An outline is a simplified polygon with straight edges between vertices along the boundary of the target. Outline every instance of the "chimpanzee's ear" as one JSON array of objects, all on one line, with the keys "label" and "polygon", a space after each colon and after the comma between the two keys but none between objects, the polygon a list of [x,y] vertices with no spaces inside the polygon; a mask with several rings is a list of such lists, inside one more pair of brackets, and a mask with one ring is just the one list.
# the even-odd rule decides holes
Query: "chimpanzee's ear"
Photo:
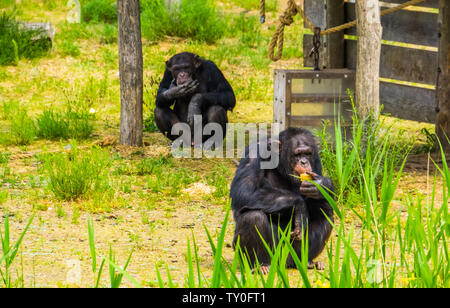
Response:
[{"label": "chimpanzee's ear", "polygon": [[166,61],[166,68],[170,70],[172,68],[172,64],[171,60],[167,60],[169,61]]},{"label": "chimpanzee's ear", "polygon": [[271,152],[272,150],[279,154],[282,150],[282,144],[280,140],[276,139],[274,139],[270,138],[269,140],[268,138],[268,148]]},{"label": "chimpanzee's ear", "polygon": [[200,56],[196,55],[194,55],[194,65],[197,70],[201,65],[202,63],[202,58],[201,60]]},{"label": "chimpanzee's ear", "polygon": [[313,167],[313,172],[314,172],[319,175],[322,175],[322,166],[320,157],[319,152],[317,147],[315,147],[314,150],[314,159],[312,169]]}]

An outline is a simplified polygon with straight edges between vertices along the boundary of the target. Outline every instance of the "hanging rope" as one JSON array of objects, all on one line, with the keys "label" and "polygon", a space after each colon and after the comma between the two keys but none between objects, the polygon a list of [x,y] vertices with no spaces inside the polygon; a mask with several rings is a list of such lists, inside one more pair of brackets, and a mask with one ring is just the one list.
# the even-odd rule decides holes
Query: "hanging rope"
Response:
[{"label": "hanging rope", "polygon": [[260,20],[261,24],[264,24],[265,22],[266,16],[265,11],[266,13],[265,6],[265,0],[261,0],[260,5]]},{"label": "hanging rope", "polygon": [[[282,55],[283,48],[284,42],[284,28],[292,24],[293,22],[293,18],[299,13],[309,29],[314,32],[315,27],[305,14],[303,8],[299,5],[296,4],[295,0],[289,0],[288,6],[283,14],[279,17],[280,23],[277,29],[271,39],[269,46],[269,56],[271,60],[275,62],[281,59]],[[409,6],[414,5],[425,1],[427,0],[411,0],[404,3],[389,9],[382,10],[380,14],[382,16],[399,11]],[[321,32],[320,36],[326,35],[344,30],[356,26],[356,20],[328,29]],[[277,47],[277,52],[278,53],[274,54],[275,47]]]}]

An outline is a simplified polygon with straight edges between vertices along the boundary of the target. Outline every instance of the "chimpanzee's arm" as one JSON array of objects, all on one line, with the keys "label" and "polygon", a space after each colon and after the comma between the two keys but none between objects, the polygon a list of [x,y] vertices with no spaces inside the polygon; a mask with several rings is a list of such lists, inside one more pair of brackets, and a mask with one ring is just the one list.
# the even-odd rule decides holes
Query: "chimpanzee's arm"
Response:
[{"label": "chimpanzee's arm", "polygon": [[231,110],[235,107],[236,101],[235,95],[231,86],[224,76],[220,70],[213,62],[209,61],[204,61],[203,64],[204,68],[202,69],[207,70],[206,75],[209,76],[207,84],[207,93],[202,93],[202,97],[203,103],[210,105],[218,105],[222,106],[226,110]]},{"label": "chimpanzee's arm", "polygon": [[232,183],[231,195],[233,211],[240,212],[251,210],[260,210],[267,214],[285,213],[290,212],[296,207],[303,207],[302,212],[306,213],[306,204],[302,197],[293,193],[289,190],[274,188],[264,176],[264,171],[254,165],[260,163],[256,161],[252,162],[248,158],[244,158],[241,162],[241,166],[249,162],[249,166],[239,169]]},{"label": "chimpanzee's arm", "polygon": [[156,97],[156,106],[159,107],[168,107],[172,106],[175,102],[175,98],[169,97],[171,96],[166,95],[166,93],[170,88],[171,85],[173,81],[173,78],[171,73],[166,67],[163,78],[160,84]]}]

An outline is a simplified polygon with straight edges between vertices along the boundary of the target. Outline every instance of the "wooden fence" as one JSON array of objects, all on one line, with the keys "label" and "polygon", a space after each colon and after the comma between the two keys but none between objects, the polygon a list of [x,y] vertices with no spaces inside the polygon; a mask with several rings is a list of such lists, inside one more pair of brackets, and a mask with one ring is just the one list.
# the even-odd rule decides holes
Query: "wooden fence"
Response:
[{"label": "wooden fence", "polygon": [[[428,0],[415,7],[406,9],[381,17],[383,32],[383,40],[380,73],[380,98],[384,108],[382,112],[399,118],[423,122],[435,123],[436,115],[436,97],[435,88],[438,75],[438,55],[439,37],[438,14],[439,0]],[[320,66],[322,68],[343,68],[356,69],[356,28],[352,28],[342,32],[323,36]],[[341,0],[305,0],[305,12],[314,25],[325,29],[356,19],[355,12],[355,4]],[[312,48],[312,34],[305,34],[303,38],[304,58],[304,67],[313,67],[313,59],[307,56]],[[404,2],[406,0],[384,0],[379,3],[384,8]]]}]

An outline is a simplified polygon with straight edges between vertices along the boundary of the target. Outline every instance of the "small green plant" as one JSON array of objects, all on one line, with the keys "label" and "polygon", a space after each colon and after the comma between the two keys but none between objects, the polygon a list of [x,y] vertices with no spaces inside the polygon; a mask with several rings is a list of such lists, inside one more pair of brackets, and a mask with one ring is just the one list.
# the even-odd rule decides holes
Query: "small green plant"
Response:
[{"label": "small green plant", "polygon": [[101,43],[106,44],[112,44],[117,42],[118,40],[118,33],[117,26],[108,24],[104,24],[103,26],[103,30],[101,34],[101,40],[100,38]]},{"label": "small green plant", "polygon": [[20,103],[17,101],[11,100],[9,101],[3,101],[1,107],[2,113],[0,113],[0,119],[2,120],[6,120],[11,119],[15,112],[20,109]]},{"label": "small green plant", "polygon": [[27,108],[19,108],[10,112],[9,119],[9,132],[5,133],[1,141],[6,144],[21,145],[27,145],[31,143],[35,139],[36,135],[36,129],[35,124],[33,119],[28,116]]},{"label": "small green plant", "polygon": [[96,278],[94,282],[95,284],[95,288],[98,288],[100,282],[101,276],[105,262],[105,259],[103,259],[97,273],[97,257],[95,245],[95,241],[94,228],[92,220],[89,216],[87,221],[88,227],[88,232],[89,242],[91,257],[92,272]]},{"label": "small green plant", "polygon": [[190,170],[183,168],[171,168],[167,166],[162,167],[164,168],[155,168],[153,171],[152,176],[147,176],[147,183],[146,187],[153,192],[158,193],[164,193],[168,194],[172,196],[179,195],[182,189],[190,184],[199,181],[199,176]]},{"label": "small green plant", "polygon": [[[24,237],[28,230],[34,218],[34,215],[31,216],[27,224],[18,238],[15,244],[12,246],[11,239],[9,220],[9,214],[7,210],[4,215],[3,228],[3,232],[0,228],[0,237],[2,248],[2,253],[0,256],[0,275],[3,283],[6,288],[10,288],[15,286],[11,276],[11,267],[16,257]],[[4,268],[1,267],[4,262]],[[23,286],[23,280],[22,283]]]},{"label": "small green plant", "polygon": [[173,165],[173,164],[170,158],[165,157],[162,157],[158,158],[145,158],[139,161],[136,167],[137,173],[138,175],[159,174],[162,172],[163,168],[167,168]]},{"label": "small green plant", "polygon": [[215,191],[212,195],[216,198],[227,198],[229,194],[228,179],[229,175],[230,177],[230,172],[229,168],[223,165],[218,165],[207,177],[207,183],[215,187]]},{"label": "small green plant", "polygon": [[75,144],[70,148],[66,149],[66,151],[48,156],[43,163],[43,169],[49,180],[48,187],[54,194],[58,198],[65,200],[73,200],[90,196],[100,193],[104,193],[111,189],[108,171],[111,162],[108,152],[99,148],[95,147],[87,151],[80,151]]},{"label": "small green plant", "polygon": [[115,1],[111,0],[91,0],[82,6],[81,15],[83,21],[90,23],[98,23],[102,22],[107,23],[115,23],[117,20],[117,7]]},{"label": "small green plant", "polygon": [[89,247],[90,247],[92,271],[95,277],[94,282],[94,287],[98,288],[100,283],[101,277],[105,263],[107,262],[109,264],[110,284],[111,288],[119,288],[122,282],[123,276],[126,276],[137,288],[142,286],[133,278],[129,275],[126,271],[130,263],[133,252],[133,249],[130,253],[125,265],[122,267],[116,265],[116,258],[115,254],[110,244],[109,257],[102,257],[102,261],[97,272],[97,253],[95,245],[95,239],[94,228],[92,218],[88,217],[87,221],[88,229]]},{"label": "small green plant", "polygon": [[[348,129],[343,126],[339,116],[334,126],[334,144],[330,139],[326,124],[319,133],[321,145],[321,155],[323,167],[326,173],[332,180],[336,188],[337,195],[341,201],[344,198],[358,204],[364,203],[364,192],[362,189],[364,181],[365,172],[367,168],[371,169],[373,180],[377,190],[381,188],[382,183],[383,169],[385,164],[394,170],[398,169],[403,161],[403,157],[409,153],[411,149],[411,145],[398,142],[399,137],[389,133],[390,129],[383,129],[384,125],[380,118],[376,119],[370,116],[365,119],[358,118],[357,112],[352,97],[353,111],[353,115],[351,129],[351,139],[346,136]],[[355,168],[355,164],[360,160],[364,168]],[[351,206],[356,204],[346,204]]]},{"label": "small green plant", "polygon": [[109,268],[110,280],[111,288],[119,288],[122,282],[123,277],[131,260],[132,254],[133,254],[133,250],[131,251],[129,256],[124,266],[119,268],[116,264],[116,257],[114,251],[113,251],[111,246],[110,246],[108,262],[109,264]]},{"label": "small green plant", "polygon": [[76,57],[80,55],[80,50],[78,46],[72,41],[68,40],[64,40],[58,46],[60,50],[61,55],[63,56],[67,56]]},{"label": "small green plant", "polygon": [[4,203],[8,200],[9,195],[10,194],[6,191],[1,190],[0,193],[0,205]]},{"label": "small green plant", "polygon": [[62,112],[49,109],[44,111],[37,119],[37,133],[39,137],[52,140],[67,139],[76,139],[80,140],[89,138],[93,130],[93,123],[94,115],[82,109],[78,110],[72,110],[72,108],[69,104],[66,110]]},{"label": "small green plant", "polygon": [[10,158],[10,154],[8,153],[4,153],[0,152],[0,165],[6,165],[8,163]]}]

